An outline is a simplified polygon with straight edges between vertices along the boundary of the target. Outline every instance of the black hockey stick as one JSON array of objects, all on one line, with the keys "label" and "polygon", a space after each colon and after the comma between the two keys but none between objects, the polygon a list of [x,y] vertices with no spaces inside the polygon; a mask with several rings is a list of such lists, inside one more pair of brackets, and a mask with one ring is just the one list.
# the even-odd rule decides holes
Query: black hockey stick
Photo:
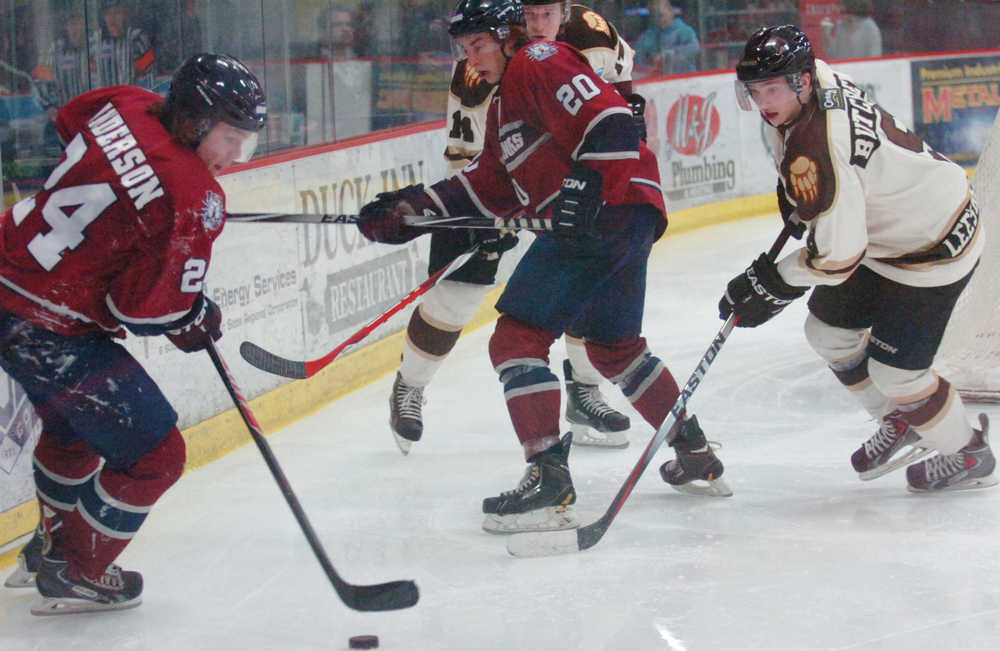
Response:
[{"label": "black hockey stick", "polygon": [[[668,415],[647,446],[604,514],[595,522],[575,529],[541,532],[529,532],[514,534],[508,539],[507,550],[511,555],[519,557],[531,557],[565,553],[585,550],[597,544],[605,534],[659,448],[678,426],[681,421],[686,405],[720,351],[735,325],[735,317],[731,313],[692,373]],[[774,260],[797,225],[797,219],[791,219],[785,226],[768,252],[768,258]]]},{"label": "black hockey stick", "polygon": [[458,269],[478,251],[480,244],[476,244],[424,281],[402,299],[349,337],[330,352],[315,360],[303,361],[291,360],[272,353],[249,341],[244,341],[240,347],[240,353],[247,362],[259,369],[273,374],[294,379],[305,379],[313,376],[334,361],[346,347],[362,340],[375,329],[433,287],[439,279]]},{"label": "black hockey stick", "polygon": [[415,605],[419,598],[418,588],[413,581],[403,580],[371,585],[357,585],[349,583],[340,577],[334,568],[264,436],[262,431],[233,377],[231,372],[214,343],[209,339],[206,349],[224,384],[293,513],[319,562],[340,598],[350,608],[360,611],[379,611],[403,609]]},{"label": "black hockey stick", "polygon": [[[417,215],[411,215],[404,218],[406,225],[433,228],[458,229],[495,229],[502,228],[537,231],[552,230],[551,220],[547,219],[517,216],[491,218],[483,216],[451,216],[432,219]],[[358,224],[361,215],[351,214],[315,214],[303,213],[299,214],[277,213],[227,213],[226,220],[233,223],[292,223],[315,224]]]}]

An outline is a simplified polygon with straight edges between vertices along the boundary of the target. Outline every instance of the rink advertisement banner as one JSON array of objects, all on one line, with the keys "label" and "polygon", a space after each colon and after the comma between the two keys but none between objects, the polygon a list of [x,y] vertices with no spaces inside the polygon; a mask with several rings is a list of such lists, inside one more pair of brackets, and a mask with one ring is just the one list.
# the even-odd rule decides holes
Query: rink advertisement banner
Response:
[{"label": "rink advertisement banner", "polygon": [[1000,104],[1000,54],[946,58],[917,59],[911,62],[912,94],[915,130],[931,147],[963,166],[974,166],[978,158]]},{"label": "rink advertisement banner", "polygon": [[[0,489],[0,513],[7,511],[33,498],[34,492],[31,469],[32,452],[42,429],[40,422],[20,385],[0,371]],[[5,541],[0,535],[0,545]]]},{"label": "rink advertisement banner", "polygon": [[690,77],[642,85],[637,88],[646,98],[647,144],[657,157],[668,210],[677,210],[765,191],[764,176],[759,174],[760,162],[766,163],[763,150],[754,134],[759,128],[754,120],[747,120],[737,106],[733,92],[733,74],[716,74],[703,77]]}]

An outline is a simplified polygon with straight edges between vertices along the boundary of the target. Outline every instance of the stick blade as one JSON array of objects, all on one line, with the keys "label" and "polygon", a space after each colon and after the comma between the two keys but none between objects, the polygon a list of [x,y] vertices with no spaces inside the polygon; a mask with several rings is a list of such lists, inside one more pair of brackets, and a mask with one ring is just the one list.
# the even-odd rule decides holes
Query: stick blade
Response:
[{"label": "stick blade", "polygon": [[240,354],[248,363],[259,369],[269,373],[293,379],[304,379],[308,377],[305,362],[289,360],[268,351],[248,341],[243,341],[240,347]]},{"label": "stick blade", "polygon": [[419,600],[419,591],[415,583],[410,580],[401,580],[381,584],[360,586],[354,586],[352,591],[344,600],[347,605],[355,610],[369,612],[405,609],[414,606]]},{"label": "stick blade", "polygon": [[564,554],[580,551],[583,547],[579,543],[577,529],[566,529],[565,530],[517,533],[510,536],[507,542],[507,552],[513,556],[521,558],[536,557]]}]

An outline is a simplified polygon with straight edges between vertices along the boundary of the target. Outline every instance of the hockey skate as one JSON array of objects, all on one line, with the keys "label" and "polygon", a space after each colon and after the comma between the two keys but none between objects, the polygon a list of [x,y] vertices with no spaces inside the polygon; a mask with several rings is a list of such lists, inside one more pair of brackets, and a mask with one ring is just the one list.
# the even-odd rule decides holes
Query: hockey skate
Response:
[{"label": "hockey skate", "polygon": [[64,560],[53,554],[42,557],[36,577],[36,587],[43,598],[30,608],[33,615],[54,615],[134,608],[141,604],[142,578],[140,572],[126,571],[113,564],[98,578],[92,579],[79,574]]},{"label": "hockey skate", "polygon": [[668,461],[661,465],[660,472],[662,479],[676,490],[690,494],[717,497],[729,497],[733,492],[721,477],[725,467],[714,453],[712,444],[708,442],[695,417],[691,416],[683,422],[670,444],[676,451],[676,459]]},{"label": "hockey skate", "polygon": [[[896,469],[911,463],[929,454],[931,450],[921,445],[919,434],[902,419],[899,411],[894,411],[883,417],[878,431],[852,454],[851,461],[861,480],[871,480],[882,476]],[[896,454],[903,450],[903,454]]]},{"label": "hockey skate", "polygon": [[482,508],[485,515],[483,529],[491,533],[511,533],[571,529],[579,525],[572,505],[576,499],[567,461],[573,433],[566,433],[558,444],[532,457],[524,476],[516,489],[504,492],[499,496],[484,499]]},{"label": "hockey skate", "polygon": [[993,474],[995,467],[995,458],[989,446],[988,437],[989,424],[987,414],[979,414],[981,430],[974,430],[972,441],[955,454],[937,455],[908,467],[907,473],[908,489],[913,492],[932,492],[984,488],[996,485],[998,481]]},{"label": "hockey skate", "polygon": [[35,580],[37,571],[42,558],[42,549],[44,532],[40,523],[32,537],[21,550],[17,558],[17,566],[14,572],[6,579],[4,586],[10,588],[30,588],[35,586]]},{"label": "hockey skate", "polygon": [[566,418],[571,425],[574,443],[578,445],[601,447],[624,448],[629,444],[626,434],[631,422],[627,416],[610,407],[606,402],[597,385],[585,384],[575,379],[570,361],[566,359],[563,363],[567,397]]},{"label": "hockey skate", "polygon": [[404,455],[408,455],[413,442],[419,441],[422,435],[422,422],[423,388],[410,385],[403,381],[401,374],[397,372],[389,399],[390,409],[390,424],[397,446]]}]

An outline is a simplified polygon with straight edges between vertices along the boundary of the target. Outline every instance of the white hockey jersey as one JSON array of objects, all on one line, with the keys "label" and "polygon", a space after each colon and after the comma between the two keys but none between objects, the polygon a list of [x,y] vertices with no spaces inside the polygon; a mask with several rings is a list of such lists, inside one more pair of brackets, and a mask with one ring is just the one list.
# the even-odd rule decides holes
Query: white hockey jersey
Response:
[{"label": "white hockey jersey", "polygon": [[765,123],[765,135],[776,162],[784,191],[809,229],[806,245],[778,261],[779,274],[791,285],[806,286],[843,283],[860,264],[896,282],[913,286],[940,286],[957,281],[970,272],[983,250],[984,234],[965,170],[934,150],[874,102],[847,77],[817,59],[818,101],[809,103],[802,117],[789,128],[775,128]]},{"label": "white hockey jersey", "polygon": [[[446,118],[449,131],[445,156],[448,168],[447,175],[452,176],[467,165],[483,148],[486,117],[496,86],[485,81],[473,70],[468,69],[464,60],[455,64],[448,98]],[[631,83],[634,52],[613,25],[596,12],[581,5],[572,5],[570,18],[560,30],[556,40],[566,42],[582,52],[598,75],[611,84]]]}]

